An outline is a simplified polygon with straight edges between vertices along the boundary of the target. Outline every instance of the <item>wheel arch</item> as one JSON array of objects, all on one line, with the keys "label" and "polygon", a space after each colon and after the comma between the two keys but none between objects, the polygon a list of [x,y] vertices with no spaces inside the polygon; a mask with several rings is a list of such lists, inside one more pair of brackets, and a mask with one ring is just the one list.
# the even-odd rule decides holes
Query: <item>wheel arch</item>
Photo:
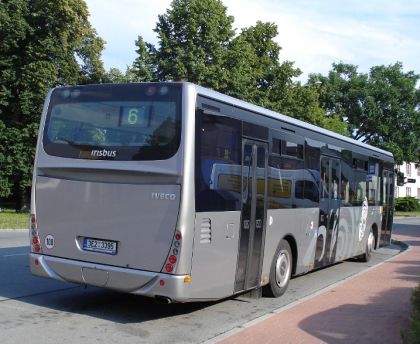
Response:
[{"label": "wheel arch", "polygon": [[295,239],[292,234],[288,234],[281,239],[287,241],[290,246],[292,253],[292,276],[295,275],[297,266],[298,257],[298,253],[297,244]]}]

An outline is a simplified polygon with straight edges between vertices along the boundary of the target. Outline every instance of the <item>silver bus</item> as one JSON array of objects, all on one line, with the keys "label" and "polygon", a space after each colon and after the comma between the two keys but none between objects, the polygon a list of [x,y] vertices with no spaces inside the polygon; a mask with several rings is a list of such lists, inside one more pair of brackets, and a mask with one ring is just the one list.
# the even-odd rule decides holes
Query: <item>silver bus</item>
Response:
[{"label": "silver bus", "polygon": [[368,261],[373,250],[390,242],[393,210],[393,157],[390,153],[309,124],[190,83],[165,82],[160,83],[105,84],[54,88],[48,94],[42,115],[33,176],[30,229],[30,270],[35,275],[70,282],[107,288],[152,297],[168,303],[219,299],[253,290],[275,297],[284,294],[291,277],[353,257]]}]

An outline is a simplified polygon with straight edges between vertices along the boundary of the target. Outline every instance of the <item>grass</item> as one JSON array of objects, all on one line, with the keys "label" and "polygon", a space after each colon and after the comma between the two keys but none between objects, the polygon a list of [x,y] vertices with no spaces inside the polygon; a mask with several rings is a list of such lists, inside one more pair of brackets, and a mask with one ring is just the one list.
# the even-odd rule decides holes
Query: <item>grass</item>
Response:
[{"label": "grass", "polygon": [[[0,213],[0,229],[21,229],[28,228],[29,224],[29,213],[18,213],[11,209],[3,209]],[[408,212],[395,211],[394,216],[411,217],[416,216],[420,216],[420,211]]]},{"label": "grass", "polygon": [[412,217],[416,216],[420,216],[420,211],[405,212],[401,211],[395,211],[394,214],[394,216]]},{"label": "grass", "polygon": [[412,306],[412,310],[410,318],[410,323],[409,327],[401,332],[402,339],[405,344],[420,343],[420,284],[414,290],[412,294],[411,300]]},{"label": "grass", "polygon": [[21,229],[28,228],[29,224],[29,214],[27,213],[18,213],[13,210],[7,209],[3,209],[0,213],[0,229]]}]

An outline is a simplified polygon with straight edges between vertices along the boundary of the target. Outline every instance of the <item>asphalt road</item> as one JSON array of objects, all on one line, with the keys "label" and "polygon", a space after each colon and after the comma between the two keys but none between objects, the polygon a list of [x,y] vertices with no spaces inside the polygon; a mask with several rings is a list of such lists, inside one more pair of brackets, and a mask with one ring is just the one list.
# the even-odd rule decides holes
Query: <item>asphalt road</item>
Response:
[{"label": "asphalt road", "polygon": [[[255,299],[242,296],[217,302],[162,305],[146,298],[91,287],[87,288],[31,276],[28,267],[28,233],[21,231],[0,231],[0,331],[2,344],[30,342],[31,344],[68,343],[172,343],[198,343],[203,342],[267,314],[278,310],[362,271],[387,259],[399,252],[400,246],[393,246],[376,251],[369,263],[348,261],[293,279],[286,294],[278,299],[265,298]],[[395,220],[394,231],[403,231],[407,225],[418,225],[420,230],[420,218],[414,219]]]}]

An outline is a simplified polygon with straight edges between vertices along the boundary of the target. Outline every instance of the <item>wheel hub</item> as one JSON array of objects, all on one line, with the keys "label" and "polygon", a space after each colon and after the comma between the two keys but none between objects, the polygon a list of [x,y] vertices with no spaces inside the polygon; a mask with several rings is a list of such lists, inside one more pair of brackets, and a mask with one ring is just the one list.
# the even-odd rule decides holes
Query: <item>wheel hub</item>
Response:
[{"label": "wheel hub", "polygon": [[373,251],[374,243],[374,236],[372,232],[370,232],[368,238],[367,245],[367,249],[369,253]]},{"label": "wheel hub", "polygon": [[283,287],[287,284],[290,274],[291,265],[290,262],[290,257],[287,251],[283,250],[279,252],[276,263],[276,277],[275,275],[277,285],[282,288]]}]

